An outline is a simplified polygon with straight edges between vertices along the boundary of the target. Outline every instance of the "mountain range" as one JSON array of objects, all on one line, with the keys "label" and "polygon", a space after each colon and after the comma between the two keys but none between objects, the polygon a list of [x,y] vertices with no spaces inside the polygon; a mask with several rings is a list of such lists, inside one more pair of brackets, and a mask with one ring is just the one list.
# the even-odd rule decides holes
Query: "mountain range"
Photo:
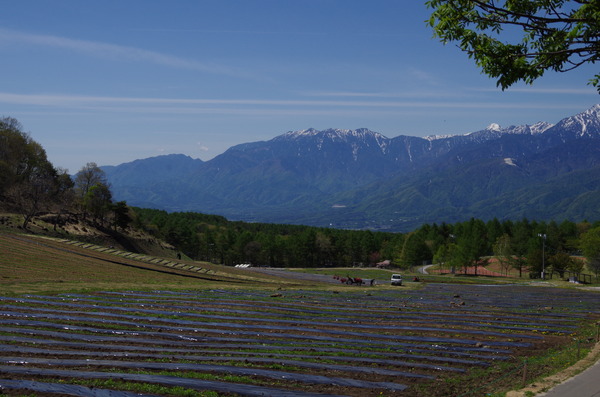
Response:
[{"label": "mountain range", "polygon": [[600,104],[553,124],[544,122],[503,128],[494,123],[482,130],[460,135],[420,137],[404,136],[389,138],[367,129],[347,130],[336,129],[291,131],[269,140],[236,145],[207,162],[179,154],[154,157],[114,166],[101,167],[105,172],[116,200],[126,200],[129,205],[173,211],[189,211],[218,214],[233,220],[394,231],[409,231],[425,223],[453,223],[474,217],[484,219],[585,220],[600,220]]}]

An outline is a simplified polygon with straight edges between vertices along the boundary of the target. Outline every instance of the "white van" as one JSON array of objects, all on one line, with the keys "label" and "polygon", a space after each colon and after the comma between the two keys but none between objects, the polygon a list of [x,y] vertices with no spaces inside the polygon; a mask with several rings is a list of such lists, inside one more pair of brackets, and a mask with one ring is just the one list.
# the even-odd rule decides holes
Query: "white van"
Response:
[{"label": "white van", "polygon": [[402,284],[402,275],[400,274],[393,274],[391,277],[391,285],[397,286],[401,286]]}]

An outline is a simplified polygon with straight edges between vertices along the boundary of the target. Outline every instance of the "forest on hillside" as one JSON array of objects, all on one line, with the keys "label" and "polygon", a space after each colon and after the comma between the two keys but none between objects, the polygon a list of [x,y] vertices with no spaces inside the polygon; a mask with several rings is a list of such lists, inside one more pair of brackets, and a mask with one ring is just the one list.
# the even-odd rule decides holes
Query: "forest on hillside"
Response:
[{"label": "forest on hillside", "polygon": [[74,177],[68,174],[68,170],[54,167],[48,159],[43,147],[22,130],[20,123],[15,118],[0,118],[0,208],[5,211],[19,213],[23,218],[22,229],[27,230],[30,222],[36,215],[49,214],[55,228],[71,220],[82,220],[92,222],[101,227],[126,228],[131,221],[126,202],[114,202],[107,179],[103,171],[93,162],[88,163],[80,169]]},{"label": "forest on hillside", "polygon": [[[389,233],[364,230],[345,230],[293,225],[233,222],[219,216],[190,213],[169,213],[159,210],[133,208],[136,226],[162,238],[180,249],[187,255],[197,259],[230,265],[248,263],[258,266],[285,267],[329,267],[374,266],[388,260],[393,267],[404,269],[429,263],[441,263],[458,268],[486,264],[486,258],[494,256],[506,267],[517,269],[524,275],[539,277],[543,266],[550,272],[578,274],[586,270],[598,274],[600,268],[600,223],[564,221],[560,223],[530,221],[526,219],[510,221],[472,219],[454,224],[426,224],[411,233]],[[586,255],[587,263],[573,257]]]},{"label": "forest on hillside", "polygon": [[[457,268],[475,265],[485,265],[488,257],[494,256],[504,265],[538,277],[544,267],[562,275],[567,271],[573,274],[589,271],[597,276],[600,271],[600,222],[564,221],[560,223],[529,220],[482,220],[474,218],[453,224],[425,224],[410,233],[375,232],[368,230],[349,230],[292,225],[234,222],[221,216],[196,213],[169,213],[159,210],[128,207],[125,201],[114,202],[105,173],[94,163],[88,163],[73,176],[51,164],[42,146],[25,133],[17,120],[3,117],[0,121],[0,210],[22,214],[22,229],[27,230],[29,222],[36,216],[43,215],[52,220],[56,232],[60,233],[60,226],[70,222],[89,222],[98,227],[125,234],[131,228],[143,230],[168,242],[190,258],[228,265],[247,263],[257,266],[286,267],[332,267],[373,266],[385,262],[394,267],[405,269],[427,263],[440,263]],[[586,257],[586,261],[576,260],[576,256]]]}]

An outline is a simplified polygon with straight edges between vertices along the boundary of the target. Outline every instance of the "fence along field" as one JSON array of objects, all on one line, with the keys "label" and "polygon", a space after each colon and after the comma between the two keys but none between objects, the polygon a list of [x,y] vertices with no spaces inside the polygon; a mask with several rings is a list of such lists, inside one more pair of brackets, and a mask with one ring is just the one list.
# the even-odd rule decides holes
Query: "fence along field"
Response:
[{"label": "fence along field", "polygon": [[[438,396],[481,395],[520,385],[524,362],[529,362],[526,377],[533,378],[567,346],[576,341],[581,356],[595,340],[595,329],[589,327],[598,316],[599,295],[578,290],[537,287],[430,284],[419,290],[350,287],[340,286],[338,291],[314,290],[283,290],[273,294],[274,285],[266,290],[251,283],[231,289],[225,280],[217,288],[214,281],[197,279],[177,291],[161,288],[160,278],[177,276],[154,272],[149,276],[141,269],[113,264],[109,272],[132,272],[153,289],[120,291],[106,289],[97,292],[13,294],[0,297],[0,385],[7,390],[50,392],[54,390],[88,396],[103,396],[111,389],[114,396],[128,396],[135,392],[156,395],[263,395]],[[51,257],[46,263],[62,262],[55,246],[38,246]],[[26,244],[18,250],[22,265],[36,251],[25,252]],[[575,354],[559,356],[565,365],[577,359]],[[67,267],[94,259],[78,256]],[[57,268],[54,276],[68,282],[67,274]],[[100,272],[87,277],[113,277]]]}]

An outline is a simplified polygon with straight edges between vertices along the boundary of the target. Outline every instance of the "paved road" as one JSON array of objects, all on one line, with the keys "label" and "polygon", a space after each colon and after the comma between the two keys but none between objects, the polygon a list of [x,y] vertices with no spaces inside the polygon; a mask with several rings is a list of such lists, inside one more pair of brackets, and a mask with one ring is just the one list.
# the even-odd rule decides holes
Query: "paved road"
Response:
[{"label": "paved road", "polygon": [[[310,281],[323,282],[333,284],[340,285],[340,280],[334,279],[332,275],[323,274],[307,273],[289,270],[281,268],[272,268],[250,267],[247,270],[273,275],[289,279],[294,279],[300,281],[305,281],[312,282]],[[375,284],[384,284],[389,283],[389,279],[387,280],[375,279]],[[351,270],[340,272],[340,276],[345,277],[346,273],[352,274]],[[370,279],[364,279],[365,283],[364,286],[370,286]]]},{"label": "paved road", "polygon": [[340,284],[340,280],[333,279],[333,276],[329,275],[321,274],[307,273],[296,271],[291,271],[286,269],[280,268],[251,267],[246,270],[249,270],[281,277],[288,279],[293,279],[301,281],[309,281],[325,282],[335,284]]},{"label": "paved road", "polygon": [[430,274],[427,271],[427,269],[435,265],[432,265],[434,264],[430,265],[421,266],[417,269],[418,273],[423,274]]},{"label": "paved road", "polygon": [[600,396],[600,360],[592,366],[580,374],[555,387],[546,393],[537,396],[541,397],[596,397]]}]

